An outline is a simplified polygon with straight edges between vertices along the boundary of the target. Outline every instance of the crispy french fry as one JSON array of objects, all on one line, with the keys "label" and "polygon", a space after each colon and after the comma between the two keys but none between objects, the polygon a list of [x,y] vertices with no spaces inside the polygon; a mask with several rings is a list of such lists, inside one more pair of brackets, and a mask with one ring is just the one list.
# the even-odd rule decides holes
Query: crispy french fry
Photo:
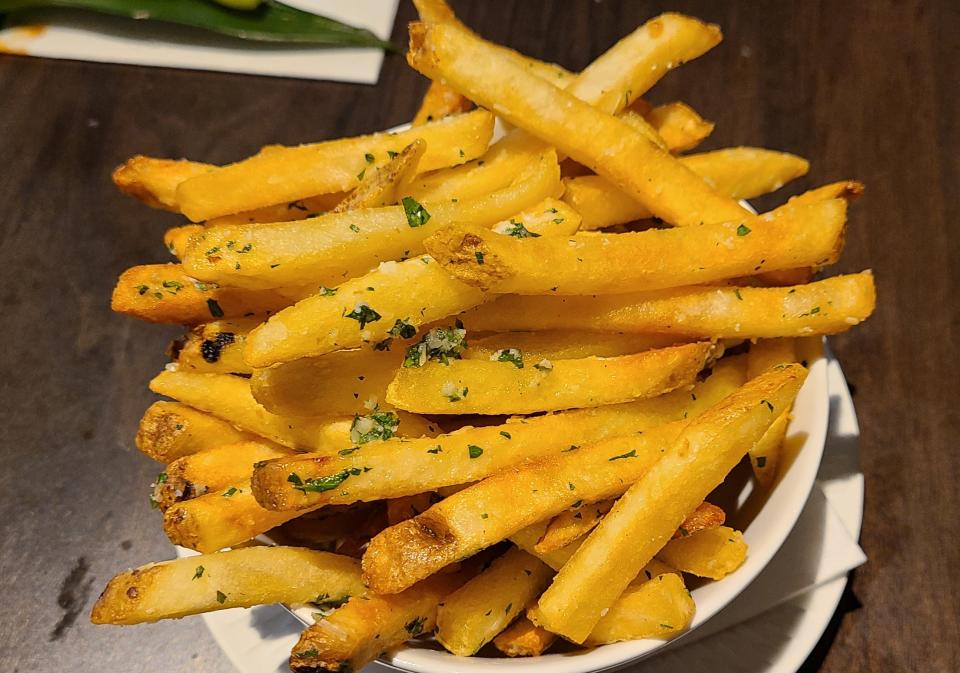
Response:
[{"label": "crispy french fry", "polygon": [[293,673],[313,673],[322,670],[356,672],[383,652],[402,644],[412,638],[432,632],[435,628],[438,604],[468,578],[465,572],[454,574],[440,574],[395,595],[368,595],[363,598],[353,598],[331,615],[306,629],[293,649],[289,664]]},{"label": "crispy french fry", "polygon": [[220,287],[213,283],[201,282],[185,274],[181,264],[151,264],[132,267],[121,274],[112,294],[111,307],[112,311],[156,323],[177,323],[191,325],[222,317],[233,318],[255,315],[265,317],[294,302],[290,299],[270,290],[252,291],[229,287]]},{"label": "crispy french fry", "polygon": [[202,373],[226,373],[249,374],[253,369],[242,360],[243,346],[250,331],[262,321],[244,318],[231,320],[214,320],[197,326],[187,333],[182,344],[176,354],[176,361],[181,370]]},{"label": "crispy french fry", "polygon": [[476,339],[471,338],[467,349],[462,356],[466,359],[488,360],[501,350],[514,348],[521,351],[525,361],[538,362],[543,359],[554,360],[584,358],[593,356],[602,357],[620,356],[675,345],[679,340],[669,335],[626,333],[601,333],[576,330],[550,330],[534,332],[511,332],[497,333]]},{"label": "crispy french fry", "polygon": [[793,197],[787,203],[810,203],[837,198],[841,198],[847,201],[854,201],[860,198],[865,188],[864,184],[858,181],[851,180],[832,183],[823,186]]},{"label": "crispy french fry", "polygon": [[[635,576],[663,547],[683,521],[724,478],[743,456],[750,444],[760,438],[781,410],[789,407],[807,374],[801,365],[787,365],[754,379],[691,422],[658,462],[634,484],[562,568],[535,608],[528,615],[536,624],[581,644],[589,636],[606,609],[610,608]],[[364,556],[364,579],[370,579],[371,570]]]},{"label": "crispy french fry", "polygon": [[714,127],[713,123],[704,119],[688,105],[682,102],[674,102],[669,104],[654,107],[644,115],[645,119],[658,133],[668,148],[672,151],[687,151],[692,149],[709,136]]},{"label": "crispy french fry", "polygon": [[612,508],[616,501],[615,499],[607,499],[595,503],[581,504],[575,508],[568,509],[555,516],[547,525],[541,537],[534,547],[535,551],[540,554],[545,554],[559,550],[573,543],[593,529]]},{"label": "crispy french fry", "polygon": [[241,224],[260,223],[285,222],[312,218],[331,211],[347,197],[348,192],[334,192],[327,194],[321,194],[300,199],[286,203],[281,203],[234,214],[220,216],[206,221],[206,227],[228,226]]},{"label": "crispy french fry", "polygon": [[429,492],[389,499],[386,501],[387,505],[387,521],[388,525],[394,525],[408,519],[418,515],[428,509],[433,504],[438,501],[439,497],[436,492]]},{"label": "crispy french fry", "polygon": [[446,224],[459,221],[488,227],[548,197],[560,194],[559,170],[555,153],[549,150],[532,160],[512,184],[498,191],[467,200],[431,202],[408,201],[403,205],[332,214],[295,222],[240,225],[208,228],[191,242],[184,259],[184,270],[200,278],[236,287],[269,288],[316,284],[337,285],[344,279],[361,275],[382,262],[406,258],[423,252],[423,239]]},{"label": "crispy french fry", "polygon": [[156,401],[148,408],[141,419],[135,441],[139,450],[152,459],[164,463],[169,463],[181,457],[211,449],[218,446],[257,439],[255,435],[237,429],[225,421],[181,403],[166,401]]},{"label": "crispy french fry", "polygon": [[[340,452],[336,457],[324,454],[307,454],[258,466],[253,480],[256,496],[265,507],[279,510],[302,509],[316,506],[401,497],[477,481],[524,461],[555,455],[578,445],[642,431],[695,414],[723,398],[745,382],[742,358],[725,358],[718,362],[707,379],[695,385],[692,391],[680,390],[651,399],[513,420],[499,426],[467,427],[433,439],[402,440],[395,438]],[[331,480],[340,482],[336,488],[324,488]]]},{"label": "crispy french fry", "polygon": [[719,580],[739,568],[747,557],[747,547],[741,532],[725,526],[720,526],[703,529],[690,535],[672,539],[656,554],[658,558],[681,571],[702,577]]},{"label": "crispy french fry", "polygon": [[[680,157],[679,161],[703,178],[719,192],[736,199],[750,199],[776,190],[788,182],[805,174],[810,166],[807,161],[794,155],[757,148],[736,147]],[[565,191],[562,199],[583,215],[581,230],[593,230],[651,217],[650,211],[604,178],[595,175],[564,179]]]},{"label": "crispy french fry", "polygon": [[401,409],[430,414],[494,414],[525,413],[597,406],[656,396],[693,383],[697,374],[705,365],[713,350],[711,343],[701,342],[609,358],[587,358],[523,363],[522,353],[504,352],[497,361],[455,360],[448,364],[429,362],[419,367],[404,367],[398,370],[387,389],[386,402]]},{"label": "crispy french fry", "polygon": [[366,208],[372,208],[395,204],[398,199],[398,195],[404,191],[406,186],[416,176],[418,164],[426,150],[426,142],[417,137],[398,154],[392,156],[386,164],[377,167],[375,173],[365,180],[334,208],[333,212],[341,213]]},{"label": "crispy french fry", "polygon": [[151,500],[163,511],[176,503],[227,487],[231,484],[251,477],[254,464],[258,462],[290,455],[290,450],[265,440],[259,440],[227,444],[179,458],[168,465],[157,479]]},{"label": "crispy french fry", "polygon": [[497,649],[504,654],[511,657],[518,657],[539,656],[549,648],[556,640],[556,635],[537,626],[524,616],[519,619],[493,639],[494,644]]},{"label": "crispy french fry", "polygon": [[170,228],[164,234],[164,244],[172,255],[178,259],[182,259],[191,238],[204,230],[203,225],[189,224]]},{"label": "crispy french fry", "polygon": [[680,576],[672,571],[648,578],[642,574],[628,586],[607,612],[597,623],[586,639],[584,644],[597,645],[646,638],[667,638],[685,630],[689,626],[695,611],[695,605]]},{"label": "crispy french fry", "polygon": [[846,217],[846,202],[842,198],[798,206],[787,205],[762,216],[753,216],[726,223],[619,234],[580,233],[563,239],[546,237],[521,239],[499,236],[481,227],[458,225],[439,230],[424,242],[429,253],[450,273],[466,284],[501,293],[577,295],[615,294],[711,283],[763,270],[778,270],[831,263],[837,260],[843,245]]},{"label": "crispy french fry", "polygon": [[869,270],[858,274],[843,275],[793,287],[773,288],[741,288],[729,286],[694,287],[654,292],[596,297],[539,297],[507,296],[467,312],[460,317],[469,331],[498,331],[564,329],[574,325],[588,325],[592,330],[653,333],[657,332],[688,338],[766,338],[804,336],[844,332],[868,318],[874,310],[876,298],[873,276]]},{"label": "crispy french fry", "polygon": [[201,175],[215,169],[213,165],[183,160],[160,159],[140,155],[136,155],[114,170],[112,177],[115,186],[122,192],[134,197],[151,207],[175,212],[179,210],[176,198],[176,188],[184,180]]},{"label": "crispy french fry", "polygon": [[403,352],[399,347],[389,351],[377,351],[366,349],[336,351],[320,357],[298,359],[275,367],[255,370],[250,382],[251,391],[255,399],[272,413],[293,416],[321,416],[363,414],[364,404],[383,402],[387,387],[401,363]]},{"label": "crispy french fry", "polygon": [[[761,439],[750,447],[749,454],[752,469],[759,484],[765,488],[770,488],[777,476],[782,450],[782,446],[790,420],[790,410],[786,410],[771,426]],[[747,376],[752,379],[775,365],[797,362],[796,340],[789,338],[781,339],[762,339],[751,345],[748,357]]]},{"label": "crispy french fry", "polygon": [[195,222],[272,205],[291,202],[310,196],[353,189],[376,167],[388,162],[390,152],[399,152],[418,137],[427,143],[427,148],[417,167],[422,172],[463,163],[481,155],[487,148],[493,129],[493,115],[484,110],[477,110],[395,133],[382,133],[291,147],[273,147],[243,161],[211,170],[180,183],[177,188],[176,198],[180,211]]},{"label": "crispy french fry", "polygon": [[448,651],[459,656],[471,656],[503,630],[533,602],[548,584],[553,572],[551,568],[519,548],[513,547],[491,563],[490,567],[468,581],[456,591],[444,598],[437,611],[437,639]]},{"label": "crispy french fry", "polygon": [[359,564],[353,559],[335,554],[292,547],[259,546],[150,564],[118,574],[109,583],[92,610],[91,619],[95,624],[138,624],[231,608],[276,603],[299,603],[311,601],[323,594],[339,597],[364,595],[365,588],[360,580]]},{"label": "crispy french fry", "polygon": [[[716,193],[700,178],[623,121],[604,113],[583,100],[528,73],[508,57],[504,57],[486,43],[451,25],[414,23],[410,25],[411,46],[407,60],[414,68],[433,79],[441,79],[480,105],[489,106],[509,122],[552,144],[560,151],[607,178],[621,189],[648,207],[652,213],[670,223],[685,224],[728,221],[742,217],[746,211],[734,200]],[[617,91],[616,96],[629,100],[627,92]],[[582,78],[570,86],[575,92]]]},{"label": "crispy french fry", "polygon": [[453,114],[469,111],[473,106],[471,102],[454,90],[439,82],[431,82],[412,121],[412,126],[418,126],[431,121],[438,120]]}]

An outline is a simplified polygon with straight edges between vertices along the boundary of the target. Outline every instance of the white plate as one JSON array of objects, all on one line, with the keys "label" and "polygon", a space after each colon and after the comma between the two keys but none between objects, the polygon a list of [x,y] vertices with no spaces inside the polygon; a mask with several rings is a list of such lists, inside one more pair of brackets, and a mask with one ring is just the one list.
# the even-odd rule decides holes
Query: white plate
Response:
[{"label": "white plate", "polygon": [[[810,653],[834,614],[846,583],[846,577],[839,577],[765,612],[758,617],[689,645],[680,642],[666,654],[644,664],[641,668],[664,673],[686,673],[692,670],[709,670],[715,673],[790,673],[796,670]],[[303,625],[281,606],[262,606],[248,610],[236,609],[205,614],[203,618],[215,639],[240,673],[290,673],[286,663]],[[831,418],[827,457],[820,469],[818,479],[828,500],[853,536],[858,538],[862,519],[863,480],[860,474],[856,440],[858,433],[855,412],[839,365],[833,360],[827,369],[831,398]],[[385,673],[387,668],[375,662],[364,669],[364,673]],[[459,665],[446,669],[451,671],[462,670]],[[821,548],[819,554],[826,555],[830,551]],[[463,664],[467,659],[457,659],[455,663]]]}]

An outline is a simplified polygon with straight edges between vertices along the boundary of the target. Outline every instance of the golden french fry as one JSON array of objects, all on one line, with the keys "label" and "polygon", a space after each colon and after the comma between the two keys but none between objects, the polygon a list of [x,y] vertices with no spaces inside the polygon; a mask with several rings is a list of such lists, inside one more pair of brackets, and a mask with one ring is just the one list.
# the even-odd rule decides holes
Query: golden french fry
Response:
[{"label": "golden french fry", "polygon": [[439,82],[431,82],[412,121],[412,126],[418,126],[428,122],[438,120],[453,114],[469,111],[473,106],[471,102],[454,90]]},{"label": "golden french fry", "polygon": [[[691,422],[667,451],[625,494],[563,567],[529,616],[537,624],[578,643],[585,641],[607,609],[611,607],[634,577],[663,547],[684,520],[723,479],[742,457],[751,443],[760,438],[781,411],[791,404],[807,373],[801,365],[786,365],[754,379]],[[363,565],[365,580],[372,576],[365,556]]]},{"label": "golden french fry", "polygon": [[471,656],[503,630],[531,604],[548,584],[553,572],[551,568],[517,547],[513,547],[494,561],[491,566],[446,597],[438,607],[436,639],[449,651],[459,656]]},{"label": "golden french fry", "polygon": [[121,274],[112,294],[111,307],[113,311],[153,323],[196,324],[218,318],[236,318],[255,315],[264,317],[293,303],[290,299],[270,290],[254,291],[230,287],[220,287],[215,283],[201,282],[187,275],[180,264],[151,264],[132,267]]},{"label": "golden french fry", "polygon": [[[703,178],[720,193],[736,199],[750,199],[776,190],[791,180],[806,174],[810,165],[806,160],[791,154],[756,148],[736,147],[680,157],[679,161]],[[562,199],[583,215],[581,230],[593,230],[651,217],[650,211],[604,178],[595,175],[564,179],[565,191]]]},{"label": "golden french fry", "polygon": [[537,626],[524,616],[519,619],[493,639],[494,645],[499,651],[508,656],[513,657],[539,656],[549,648],[555,641],[557,636]]},{"label": "golden french fry", "polygon": [[695,611],[695,605],[680,576],[672,571],[648,578],[642,574],[628,586],[594,627],[584,642],[590,646],[646,638],[667,638],[685,630],[689,626]]},{"label": "golden french fry", "polygon": [[277,510],[300,510],[316,506],[401,497],[481,480],[524,461],[552,456],[579,445],[647,430],[695,414],[723,398],[745,382],[741,358],[726,358],[718,362],[707,379],[695,385],[692,391],[680,390],[650,399],[512,420],[497,426],[465,427],[441,437],[404,440],[397,438],[340,451],[335,457],[328,452],[307,454],[269,462],[256,468],[253,480],[254,493],[264,507]]},{"label": "golden french fry", "polygon": [[151,499],[162,512],[176,503],[227,487],[231,484],[251,477],[254,463],[290,455],[290,450],[265,440],[259,440],[227,444],[179,458],[168,465],[157,479]]},{"label": "golden french fry", "polygon": [[672,539],[657,553],[657,557],[680,571],[707,578],[719,580],[739,568],[747,557],[747,547],[741,532],[725,526],[720,526],[703,529],[690,535]]},{"label": "golden french fry", "polygon": [[193,221],[200,221],[327,193],[347,191],[362,183],[368,171],[389,161],[391,152],[399,152],[418,137],[427,143],[427,148],[418,165],[418,170],[427,171],[463,163],[479,156],[486,150],[493,130],[493,115],[484,110],[477,110],[395,133],[380,133],[298,146],[265,148],[257,155],[231,165],[213,169],[180,183],[177,188],[176,198],[180,211]]},{"label": "golden french fry", "polygon": [[315,600],[323,594],[340,598],[366,594],[356,560],[342,555],[293,547],[259,546],[150,564],[118,574],[111,580],[93,608],[90,619],[96,624],[134,624],[181,617],[224,609],[275,603],[301,603]]},{"label": "golden french fry", "polygon": [[152,459],[166,464],[182,457],[211,449],[218,446],[257,439],[255,435],[238,430],[228,423],[207,413],[177,402],[156,401],[146,410],[140,422],[135,441],[138,449]]},{"label": "golden french fry", "polygon": [[454,574],[442,574],[431,578],[401,593],[390,595],[368,595],[363,598],[353,598],[330,615],[305,630],[291,653],[289,664],[293,673],[313,673],[320,670],[343,671],[358,671],[382,653],[416,637],[430,633],[435,629],[438,604],[468,578],[465,572]]},{"label": "golden french fry", "polygon": [[[658,217],[673,224],[693,224],[728,221],[742,217],[746,211],[734,200],[716,193],[699,177],[626,123],[592,106],[572,93],[559,89],[529,73],[511,59],[500,54],[487,43],[451,25],[414,23],[410,25],[411,46],[407,60],[414,68],[433,79],[441,79],[480,105],[489,106],[501,117],[556,147],[560,151],[607,178],[621,189],[645,205]],[[630,100],[629,92],[617,91],[615,95]],[[582,76],[571,85],[571,91],[577,91]]]},{"label": "golden french fry", "polygon": [[699,226],[617,234],[583,233],[563,238],[521,238],[503,237],[479,227],[460,225],[441,229],[423,242],[430,254],[450,273],[466,284],[501,293],[563,295],[616,294],[711,283],[764,270],[778,270],[832,263],[838,259],[844,239],[847,203],[842,198],[798,206],[787,205],[762,216],[753,216],[730,222]]},{"label": "golden french fry", "polygon": [[171,254],[178,259],[182,259],[188,245],[192,237],[200,233],[204,230],[204,225],[190,224],[170,228],[164,234],[164,244]]},{"label": "golden french fry", "polygon": [[714,124],[704,119],[688,105],[682,102],[675,102],[655,107],[643,116],[658,133],[668,148],[672,151],[686,151],[692,149],[709,136],[714,128]]},{"label": "golden french fry", "polygon": [[423,239],[446,224],[459,221],[488,227],[550,196],[558,196],[561,189],[556,153],[547,151],[532,160],[509,186],[473,199],[421,203],[406,197],[402,205],[331,214],[301,221],[282,223],[259,223],[209,228],[190,242],[183,262],[186,272],[202,279],[236,287],[269,288],[311,285],[335,286],[344,280],[365,273],[382,262],[408,258],[423,252]]},{"label": "golden french fry", "polygon": [[843,332],[867,319],[874,311],[876,296],[872,271],[844,275],[793,287],[759,288],[724,286],[693,287],[644,293],[590,297],[550,297],[506,296],[459,316],[469,331],[499,331],[563,329],[578,325],[589,325],[592,330],[670,334],[682,338],[764,338],[805,336]]},{"label": "golden french fry", "polygon": [[852,180],[847,180],[828,184],[793,197],[787,203],[809,203],[837,198],[841,198],[847,201],[855,201],[861,196],[865,188],[864,184],[858,181]]},{"label": "golden french fry", "polygon": [[182,344],[176,354],[176,362],[181,370],[202,373],[226,373],[249,374],[253,369],[242,360],[243,346],[250,331],[262,322],[258,320],[241,318],[232,320],[214,320],[197,326],[187,333]]},{"label": "golden french fry", "polygon": [[493,355],[508,348],[521,350],[525,361],[538,362],[543,359],[553,360],[620,356],[675,345],[679,340],[669,335],[626,333],[601,333],[578,330],[547,330],[534,332],[503,332],[476,339],[471,338],[467,349],[463,354],[464,359],[490,360]]},{"label": "golden french fry", "polygon": [[365,180],[334,208],[333,212],[341,213],[366,208],[372,208],[395,204],[408,183],[416,176],[419,161],[426,150],[426,142],[418,137],[381,167],[377,167],[374,174]]},{"label": "golden french fry", "polygon": [[213,165],[183,160],[162,159],[136,155],[114,170],[112,177],[113,182],[120,191],[136,198],[150,207],[178,212],[179,208],[176,198],[176,188],[182,181],[217,169]]},{"label": "golden french fry", "polygon": [[491,227],[492,231],[516,238],[547,236],[551,237],[570,236],[579,229],[582,218],[569,204],[552,197],[548,197],[542,201]]},{"label": "golden french fry", "polygon": [[401,363],[403,352],[400,347],[389,351],[377,351],[366,349],[336,351],[320,357],[302,358],[275,367],[255,370],[250,381],[251,392],[256,400],[272,413],[293,416],[322,416],[363,414],[364,404],[375,404],[384,400],[387,387]]},{"label": "golden french fry", "polygon": [[505,351],[494,361],[455,360],[448,363],[428,362],[418,367],[405,366],[397,371],[387,390],[386,402],[398,408],[428,414],[496,414],[525,413],[597,406],[656,396],[693,383],[698,372],[704,367],[714,348],[710,343],[701,342],[609,358],[588,358],[524,363],[521,352]]}]

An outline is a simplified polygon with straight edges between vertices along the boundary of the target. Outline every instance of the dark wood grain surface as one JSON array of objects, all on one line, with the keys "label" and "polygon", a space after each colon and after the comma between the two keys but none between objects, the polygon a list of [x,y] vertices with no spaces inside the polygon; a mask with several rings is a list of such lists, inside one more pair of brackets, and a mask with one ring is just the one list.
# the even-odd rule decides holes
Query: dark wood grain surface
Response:
[{"label": "dark wood grain surface", "polygon": [[[427,84],[396,55],[387,58],[377,87],[0,56],[0,288],[4,341],[0,354],[2,465],[0,469],[0,671],[19,673],[66,671],[109,673],[224,672],[232,669],[197,619],[121,629],[88,625],[88,612],[96,595],[114,571],[172,555],[145,495],[157,467],[133,448],[135,425],[151,397],[144,384],[164,364],[163,347],[174,332],[110,314],[108,297],[117,274],[131,264],[166,260],[161,231],[179,220],[116,194],[109,182],[110,169],[135,152],[227,163],[270,143],[295,143],[385,128],[409,120]],[[851,593],[804,670],[832,672],[960,671],[960,453],[957,449],[958,309],[960,114],[960,8],[952,0],[852,0],[844,2],[782,2],[518,0],[510,2],[455,2],[463,19],[486,37],[578,70],[641,21],[670,8],[722,24],[727,39],[714,52],[668,76],[649,96],[657,102],[683,98],[718,124],[707,148],[746,144],[789,150],[812,159],[812,172],[788,192],[849,176],[865,180],[869,193],[853,210],[848,246],[837,271],[876,270],[880,308],[865,326],[831,341],[856,391],[867,492],[862,544],[871,560],[855,574]],[[401,42],[413,9],[403,0],[394,35]],[[783,193],[760,202],[767,207],[785,198]]]}]

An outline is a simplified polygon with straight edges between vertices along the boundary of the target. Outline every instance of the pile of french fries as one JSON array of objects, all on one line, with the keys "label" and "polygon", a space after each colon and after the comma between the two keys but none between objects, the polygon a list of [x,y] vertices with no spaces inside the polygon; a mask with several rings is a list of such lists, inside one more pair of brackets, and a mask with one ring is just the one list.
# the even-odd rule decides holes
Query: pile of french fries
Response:
[{"label": "pile of french fries", "polygon": [[[189,326],[150,389],[170,400],[153,403],[141,421],[136,445],[164,467],[151,492],[170,540],[202,554],[144,566],[113,578],[92,611],[95,623],[132,624],[264,603],[311,604],[317,622],[305,630],[289,661],[293,671],[355,671],[384,652],[430,634],[456,656],[497,650],[509,656],[537,656],[561,639],[587,647],[631,639],[672,637],[689,626],[695,610],[684,576],[720,580],[740,567],[749,550],[708,496],[746,456],[759,488],[775,488],[792,404],[805,378],[804,355],[823,335],[845,331],[870,316],[876,299],[871,272],[815,280],[817,271],[839,259],[849,205],[863,188],[845,180],[808,192],[761,216],[746,210],[741,200],[771,192],[808,171],[807,161],[778,151],[741,147],[687,155],[714,127],[683,102],[651,107],[642,97],[669,71],[719,43],[720,28],[677,14],[662,14],[636,29],[578,74],[487,42],[461,24],[442,0],[416,0],[421,21],[410,25],[409,64],[433,81],[410,129],[291,147],[272,146],[228,167],[136,156],[114,173],[117,186],[148,205],[181,213],[191,220],[163,237],[177,263],[133,267],[122,274],[113,295],[114,310],[148,321]],[[494,139],[495,115],[510,127]]]}]

